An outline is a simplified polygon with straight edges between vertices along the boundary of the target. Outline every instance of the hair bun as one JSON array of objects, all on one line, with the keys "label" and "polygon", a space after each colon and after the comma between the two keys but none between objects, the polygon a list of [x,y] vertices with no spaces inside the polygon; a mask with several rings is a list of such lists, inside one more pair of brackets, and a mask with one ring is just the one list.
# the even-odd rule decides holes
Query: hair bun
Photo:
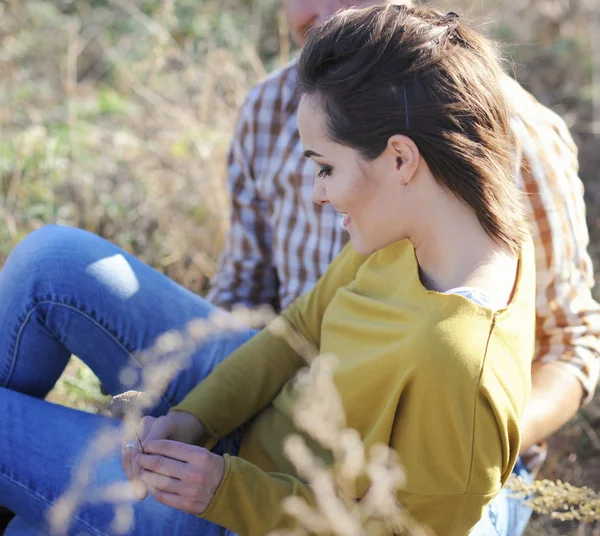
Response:
[{"label": "hair bun", "polygon": [[443,18],[443,22],[448,25],[449,29],[452,30],[456,28],[460,23],[460,17],[458,13],[451,11],[446,14]]}]

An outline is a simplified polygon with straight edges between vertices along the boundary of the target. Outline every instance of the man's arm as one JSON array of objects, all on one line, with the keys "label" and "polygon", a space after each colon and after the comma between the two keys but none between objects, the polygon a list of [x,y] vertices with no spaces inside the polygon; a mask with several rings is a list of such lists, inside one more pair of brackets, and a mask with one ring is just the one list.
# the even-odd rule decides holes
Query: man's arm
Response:
[{"label": "man's arm", "polygon": [[256,186],[255,175],[255,163],[261,143],[258,138],[261,134],[256,125],[257,116],[261,108],[268,104],[263,101],[262,88],[258,86],[252,90],[243,106],[228,154],[228,176],[231,200],[230,228],[227,236],[225,248],[221,255],[216,273],[211,282],[211,288],[206,299],[215,305],[227,309],[236,304],[241,304],[250,307],[262,304],[270,304],[276,311],[279,307],[278,288],[278,279],[272,261],[272,240],[267,201],[261,198]]},{"label": "man's arm", "polygon": [[532,446],[544,440],[572,418],[579,408],[584,392],[581,381],[566,368],[554,362],[544,363],[534,362],[532,370],[532,388],[531,395],[521,422],[521,454]]},{"label": "man's arm", "polygon": [[513,117],[513,127],[522,162],[520,176],[530,214],[531,228],[536,250],[537,285],[536,322],[536,353],[532,369],[532,394],[522,420],[522,452],[546,438],[573,417],[581,405],[587,403],[593,396],[597,381],[600,362],[600,306],[592,299],[593,274],[591,261],[587,251],[589,239],[585,218],[585,206],[583,198],[583,186],[578,176],[577,150],[564,122],[527,95],[537,110],[535,114],[527,113]]}]

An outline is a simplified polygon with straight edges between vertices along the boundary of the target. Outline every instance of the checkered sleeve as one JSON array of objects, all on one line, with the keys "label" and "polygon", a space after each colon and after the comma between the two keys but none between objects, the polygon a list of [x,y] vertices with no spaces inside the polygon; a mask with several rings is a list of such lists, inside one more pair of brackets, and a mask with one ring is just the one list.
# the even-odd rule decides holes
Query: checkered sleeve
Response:
[{"label": "checkered sleeve", "polygon": [[264,114],[268,104],[264,102],[261,86],[257,86],[250,93],[241,110],[240,115],[228,154],[228,175],[231,203],[231,212],[230,225],[224,250],[220,257],[216,273],[211,282],[211,288],[206,299],[218,306],[227,309],[236,304],[242,304],[250,307],[261,304],[270,304],[277,310],[278,294],[278,279],[273,265],[271,248],[272,232],[268,218],[267,201],[261,198],[256,186],[255,175],[255,160],[261,148],[260,131],[258,123],[259,114]]},{"label": "checkered sleeve", "polygon": [[520,103],[528,111],[512,116],[512,125],[516,140],[521,164],[518,177],[525,192],[536,252],[537,280],[536,326],[537,338],[535,360],[559,363],[580,379],[585,391],[583,403],[589,402],[594,394],[600,369],[600,307],[590,293],[594,283],[592,264],[587,249],[589,238],[586,224],[583,185],[578,175],[577,149],[565,124],[561,119],[522,90],[521,100],[526,98],[530,101]]}]

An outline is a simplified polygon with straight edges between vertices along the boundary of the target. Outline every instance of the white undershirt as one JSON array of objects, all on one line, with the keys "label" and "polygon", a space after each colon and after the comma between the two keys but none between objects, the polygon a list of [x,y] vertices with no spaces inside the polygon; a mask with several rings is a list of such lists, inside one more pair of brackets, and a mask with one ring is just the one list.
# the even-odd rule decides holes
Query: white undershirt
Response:
[{"label": "white undershirt", "polygon": [[444,294],[457,294],[469,299],[477,304],[490,309],[495,310],[503,309],[509,305],[505,302],[499,301],[494,302],[484,290],[474,287],[457,287],[444,292]]}]

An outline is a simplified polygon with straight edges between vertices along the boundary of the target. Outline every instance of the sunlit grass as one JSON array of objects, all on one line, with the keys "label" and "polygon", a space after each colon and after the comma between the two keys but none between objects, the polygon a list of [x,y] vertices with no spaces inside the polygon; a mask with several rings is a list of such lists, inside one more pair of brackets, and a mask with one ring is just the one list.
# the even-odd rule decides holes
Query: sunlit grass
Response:
[{"label": "sunlit grass", "polygon": [[60,379],[47,398],[49,401],[85,411],[97,413],[104,408],[110,397],[102,395],[99,381],[95,375],[85,364],[75,357],[73,357]]},{"label": "sunlit grass", "polygon": [[[279,4],[274,0],[216,2],[212,0],[80,0],[10,0],[0,4],[0,210],[0,264],[17,242],[33,229],[45,223],[57,222],[85,228],[108,238],[195,292],[202,293],[215,267],[228,223],[228,197],[224,165],[226,150],[239,109],[249,87],[271,69],[287,60],[290,47],[277,23]],[[599,15],[586,11],[582,3],[539,0],[497,3],[491,0],[439,0],[444,9],[484,16],[484,27],[500,36],[515,62],[514,67],[520,78],[541,100],[563,114],[579,142],[589,140],[593,113],[593,84],[594,66],[600,63],[591,53],[592,22],[598,25]],[[96,376],[74,357],[48,399],[87,411],[97,411],[105,405]],[[571,480],[575,485],[593,473],[600,457],[594,448],[577,448],[583,440],[572,442],[556,469],[566,468],[570,454],[580,451]],[[580,154],[588,192],[600,194],[597,178],[597,142]],[[592,527],[567,528],[537,519],[529,534],[588,534]],[[591,426],[600,426],[599,400],[589,410]],[[589,205],[590,222],[597,221],[598,207]],[[600,242],[595,241],[590,250],[600,255]],[[579,426],[579,438],[587,437]]]}]

